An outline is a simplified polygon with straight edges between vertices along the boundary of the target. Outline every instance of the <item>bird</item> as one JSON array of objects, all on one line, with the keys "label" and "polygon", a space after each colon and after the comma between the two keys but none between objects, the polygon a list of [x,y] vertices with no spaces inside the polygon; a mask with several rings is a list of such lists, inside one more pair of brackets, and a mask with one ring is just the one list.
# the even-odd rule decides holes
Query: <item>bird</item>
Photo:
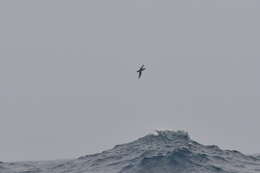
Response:
[{"label": "bird", "polygon": [[142,75],[142,72],[147,69],[143,67],[145,66],[143,64],[137,72],[138,74],[138,79],[140,79]]}]

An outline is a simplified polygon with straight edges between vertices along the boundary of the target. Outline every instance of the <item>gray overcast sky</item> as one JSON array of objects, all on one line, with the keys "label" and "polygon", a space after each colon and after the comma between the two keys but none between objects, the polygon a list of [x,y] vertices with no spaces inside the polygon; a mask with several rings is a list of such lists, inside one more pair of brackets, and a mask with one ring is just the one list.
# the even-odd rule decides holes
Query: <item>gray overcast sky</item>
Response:
[{"label": "gray overcast sky", "polygon": [[[0,0],[0,137],[0,161],[39,160],[63,158],[71,158],[91,153],[95,153],[112,147],[116,144],[127,142],[142,136],[156,129],[180,129],[187,130],[193,139],[205,144],[215,144],[225,149],[236,149],[246,153],[260,153],[259,123],[260,119],[260,68],[260,48],[259,2],[254,0],[104,0]],[[147,69],[144,73],[141,80],[137,79],[136,69],[141,63],[146,64]]]}]

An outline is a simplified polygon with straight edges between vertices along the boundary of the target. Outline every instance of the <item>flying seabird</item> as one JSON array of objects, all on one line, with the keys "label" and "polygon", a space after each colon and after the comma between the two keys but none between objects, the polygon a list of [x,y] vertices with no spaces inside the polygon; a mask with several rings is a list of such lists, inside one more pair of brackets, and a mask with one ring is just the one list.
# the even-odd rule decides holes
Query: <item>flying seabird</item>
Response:
[{"label": "flying seabird", "polygon": [[143,71],[147,69],[143,67],[145,66],[143,64],[140,69],[137,71],[138,75],[138,79],[140,79],[141,76]]}]

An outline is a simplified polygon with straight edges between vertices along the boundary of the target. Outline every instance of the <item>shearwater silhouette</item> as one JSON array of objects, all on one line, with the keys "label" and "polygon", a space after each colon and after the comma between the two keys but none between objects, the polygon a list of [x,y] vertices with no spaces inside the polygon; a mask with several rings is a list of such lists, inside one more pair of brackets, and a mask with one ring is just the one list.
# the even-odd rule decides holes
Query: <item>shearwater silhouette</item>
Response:
[{"label": "shearwater silhouette", "polygon": [[143,67],[145,66],[143,64],[140,69],[137,71],[138,75],[138,79],[140,79],[142,75],[142,72],[147,69]]}]

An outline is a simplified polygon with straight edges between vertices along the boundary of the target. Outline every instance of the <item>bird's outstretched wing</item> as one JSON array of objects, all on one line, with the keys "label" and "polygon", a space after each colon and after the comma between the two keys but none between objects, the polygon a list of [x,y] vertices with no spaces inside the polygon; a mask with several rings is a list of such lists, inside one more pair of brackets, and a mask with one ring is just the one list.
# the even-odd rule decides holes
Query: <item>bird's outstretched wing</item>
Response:
[{"label": "bird's outstretched wing", "polygon": [[139,79],[141,77],[142,73],[140,70],[138,77]]}]

